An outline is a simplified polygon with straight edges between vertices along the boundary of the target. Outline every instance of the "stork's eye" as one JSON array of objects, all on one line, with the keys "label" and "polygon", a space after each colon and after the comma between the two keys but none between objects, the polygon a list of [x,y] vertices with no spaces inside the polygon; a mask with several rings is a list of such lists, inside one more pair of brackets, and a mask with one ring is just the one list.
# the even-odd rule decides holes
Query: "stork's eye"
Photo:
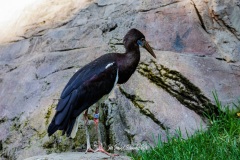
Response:
[{"label": "stork's eye", "polygon": [[142,38],[138,40],[137,39],[137,44],[141,46],[143,46],[143,44],[145,40],[146,39]]}]

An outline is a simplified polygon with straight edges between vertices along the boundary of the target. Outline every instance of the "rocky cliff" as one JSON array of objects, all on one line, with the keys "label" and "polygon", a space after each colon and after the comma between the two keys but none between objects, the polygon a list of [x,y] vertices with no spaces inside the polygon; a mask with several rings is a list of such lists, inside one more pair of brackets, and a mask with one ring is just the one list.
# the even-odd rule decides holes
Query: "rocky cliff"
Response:
[{"label": "rocky cliff", "polygon": [[[166,140],[166,131],[173,135],[178,135],[175,131],[180,129],[186,137],[186,130],[190,135],[200,128],[207,128],[206,120],[203,113],[214,114],[216,109],[211,91],[216,91],[221,101],[226,104],[236,101],[240,94],[240,0],[234,0],[221,1],[217,0],[159,0],[139,1],[117,0],[113,1],[101,0],[74,0],[70,1],[62,0],[60,1],[49,1],[50,6],[44,6],[44,2],[40,7],[31,10],[22,17],[30,19],[32,23],[23,22],[20,31],[10,38],[2,40],[0,47],[0,154],[3,159],[23,159],[31,156],[54,152],[74,151],[85,148],[85,134],[83,124],[79,126],[79,131],[75,139],[69,139],[60,136],[60,132],[49,138],[46,132],[47,127],[53,115],[58,99],[63,88],[71,76],[81,67],[96,58],[106,53],[113,52],[125,52],[122,43],[122,38],[130,28],[136,28],[143,32],[156,54],[158,59],[154,60],[142,49],[141,61],[135,73],[127,83],[116,87],[106,102],[102,105],[101,114],[101,128],[105,146],[116,152],[136,147],[143,143],[153,144],[160,134],[162,139]],[[91,140],[92,144],[96,139],[91,128]],[[35,16],[31,20],[31,13]]]}]

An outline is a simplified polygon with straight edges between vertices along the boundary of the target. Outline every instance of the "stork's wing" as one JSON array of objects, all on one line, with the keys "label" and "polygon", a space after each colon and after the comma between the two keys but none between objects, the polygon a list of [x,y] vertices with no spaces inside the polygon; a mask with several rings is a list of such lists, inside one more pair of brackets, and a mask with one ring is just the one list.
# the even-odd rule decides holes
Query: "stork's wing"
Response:
[{"label": "stork's wing", "polygon": [[74,75],[70,80],[64,89],[61,95],[61,99],[59,101],[56,109],[56,113],[48,129],[49,136],[53,134],[57,130],[62,130],[71,133],[71,131],[77,116],[86,109],[95,103],[105,95],[109,94],[113,88],[117,81],[118,76],[118,72],[117,65],[114,61],[105,59],[101,60],[101,58],[90,63],[78,71]]}]

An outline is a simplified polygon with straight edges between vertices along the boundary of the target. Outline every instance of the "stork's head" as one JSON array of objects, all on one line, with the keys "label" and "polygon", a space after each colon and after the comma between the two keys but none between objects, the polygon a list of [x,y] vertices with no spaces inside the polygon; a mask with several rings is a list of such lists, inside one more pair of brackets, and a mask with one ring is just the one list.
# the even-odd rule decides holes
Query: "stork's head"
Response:
[{"label": "stork's head", "polygon": [[130,30],[129,30],[127,34],[124,37],[123,42],[126,49],[130,49],[136,46],[136,45],[141,46],[147,50],[155,59],[156,57],[156,56],[153,51],[152,49],[146,40],[144,35],[138,30],[134,28]]}]

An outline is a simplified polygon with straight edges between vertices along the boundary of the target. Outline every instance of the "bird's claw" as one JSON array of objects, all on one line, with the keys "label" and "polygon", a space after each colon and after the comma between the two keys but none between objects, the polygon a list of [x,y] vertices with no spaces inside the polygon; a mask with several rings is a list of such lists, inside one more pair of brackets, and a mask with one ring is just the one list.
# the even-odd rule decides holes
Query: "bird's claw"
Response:
[{"label": "bird's claw", "polygon": [[119,156],[118,154],[112,154],[104,150],[102,146],[99,146],[98,149],[97,149],[93,152],[101,152],[108,155],[108,156],[112,157]]},{"label": "bird's claw", "polygon": [[96,152],[91,148],[88,148],[85,152],[86,155],[87,153],[88,152],[94,152],[92,153]]}]

